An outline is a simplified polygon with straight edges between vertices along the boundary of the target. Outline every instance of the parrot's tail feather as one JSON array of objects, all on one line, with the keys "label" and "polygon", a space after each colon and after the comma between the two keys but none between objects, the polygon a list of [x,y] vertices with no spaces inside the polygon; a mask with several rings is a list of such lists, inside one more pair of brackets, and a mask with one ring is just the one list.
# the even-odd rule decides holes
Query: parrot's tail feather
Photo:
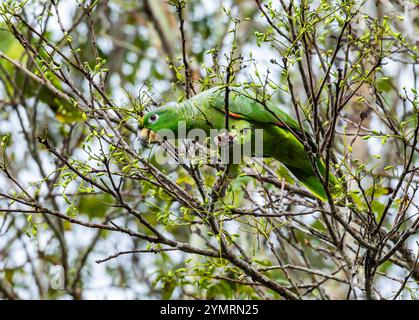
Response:
[{"label": "parrot's tail feather", "polygon": [[318,178],[314,175],[314,173],[307,172],[295,167],[287,166],[288,169],[307,189],[322,201],[326,201],[326,194],[322,185]]},{"label": "parrot's tail feather", "polygon": [[[327,196],[323,186],[321,182],[317,177],[313,171],[307,171],[287,165],[288,170],[312,193],[322,201],[327,201]],[[322,162],[318,161],[317,165],[320,173],[323,177],[325,173],[325,168]],[[330,187],[336,185],[337,179],[331,174],[329,175]]]}]

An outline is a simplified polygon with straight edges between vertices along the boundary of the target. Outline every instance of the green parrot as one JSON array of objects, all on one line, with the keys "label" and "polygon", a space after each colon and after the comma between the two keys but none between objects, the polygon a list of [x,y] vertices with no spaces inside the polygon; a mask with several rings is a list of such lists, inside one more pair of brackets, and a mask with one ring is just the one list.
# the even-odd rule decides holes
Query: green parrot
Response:
[{"label": "green parrot", "polygon": [[[303,134],[296,120],[279,108],[268,101],[264,103],[259,102],[243,90],[230,86],[228,107],[229,119],[229,131],[245,137],[239,142],[255,140],[255,129],[263,129],[263,157],[271,157],[281,162],[310,192],[323,201],[326,201],[326,193],[321,182],[317,177],[303,144],[299,141],[303,138]],[[180,103],[172,103],[150,112],[146,113],[142,119],[142,129],[140,133],[140,139],[149,143],[158,140],[158,130],[167,129],[173,131],[176,139],[180,123],[183,122],[187,132],[193,129],[202,129],[209,135],[211,129],[225,130],[225,86],[213,88],[202,92],[188,100]],[[325,174],[325,165],[320,159],[316,159],[316,164],[321,175]],[[337,182],[336,178],[330,173],[329,180],[332,188]],[[307,142],[313,147],[317,147],[310,136]]]}]

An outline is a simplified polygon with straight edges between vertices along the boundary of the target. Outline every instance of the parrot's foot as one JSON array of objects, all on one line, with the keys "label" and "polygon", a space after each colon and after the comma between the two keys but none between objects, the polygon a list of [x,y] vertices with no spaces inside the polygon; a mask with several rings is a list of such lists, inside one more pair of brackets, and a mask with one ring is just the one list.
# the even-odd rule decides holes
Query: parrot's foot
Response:
[{"label": "parrot's foot", "polygon": [[217,145],[222,146],[228,143],[233,142],[237,139],[236,138],[237,134],[225,131],[222,133],[217,135],[214,139],[216,141],[214,141]]}]

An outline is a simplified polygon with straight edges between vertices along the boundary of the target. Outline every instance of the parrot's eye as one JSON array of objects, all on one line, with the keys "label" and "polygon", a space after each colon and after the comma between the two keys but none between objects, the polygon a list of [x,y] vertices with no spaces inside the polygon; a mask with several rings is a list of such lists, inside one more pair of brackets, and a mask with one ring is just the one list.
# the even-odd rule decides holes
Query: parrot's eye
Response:
[{"label": "parrot's eye", "polygon": [[150,116],[149,121],[150,123],[154,123],[158,120],[159,116],[156,114],[154,114]]}]

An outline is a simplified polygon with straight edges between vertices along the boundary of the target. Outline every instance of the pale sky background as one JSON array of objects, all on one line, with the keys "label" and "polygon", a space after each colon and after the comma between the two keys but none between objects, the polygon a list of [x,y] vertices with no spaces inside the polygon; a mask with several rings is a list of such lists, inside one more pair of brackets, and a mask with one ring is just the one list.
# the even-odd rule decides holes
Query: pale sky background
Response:
[{"label": "pale sky background", "polygon": [[[93,260],[103,258],[115,252],[133,249],[129,236],[112,232],[107,241],[100,241],[98,248],[103,254],[91,254],[89,263],[92,267],[88,288],[85,292],[85,299],[130,299],[135,298],[132,293],[124,288],[110,287],[111,280],[106,271],[106,267],[116,262],[112,260],[102,264],[96,264]],[[251,53],[261,74],[265,73],[267,68],[271,69],[270,75],[273,79],[278,78],[278,70],[273,70],[269,60],[278,56],[266,43],[260,47],[253,45],[247,45],[244,51],[245,59],[249,57]],[[78,254],[88,242],[93,233],[88,229],[74,225],[74,232],[66,234],[67,242],[74,245],[70,248],[70,255]],[[404,72],[400,64],[388,62],[383,68],[387,74],[397,79],[400,89],[404,86],[409,87],[414,83],[410,72]],[[151,65],[144,61],[142,67],[137,76],[138,83],[134,86],[128,85],[124,89],[135,95],[143,82],[147,80]],[[0,261],[0,270],[5,266],[18,265],[24,262],[25,254],[22,248],[14,248],[12,257],[7,260]],[[69,13],[60,15],[66,27],[74,21],[71,20],[74,0],[60,1],[61,13]],[[26,241],[29,252],[35,252],[37,244],[41,249],[47,246],[47,237],[41,230],[36,241],[30,240]],[[148,275],[153,278],[156,270],[152,262],[156,255],[144,254],[139,257],[140,263],[149,266]],[[41,178],[36,170],[25,169],[19,172],[23,181],[36,181]],[[2,131],[13,131],[19,127],[17,118],[14,112],[9,121],[1,124]],[[16,151],[16,163],[26,161],[24,151],[26,147],[24,143],[16,143],[12,146]],[[220,5],[221,1],[204,1],[203,15],[213,13]],[[157,97],[168,88],[166,82],[158,81],[152,84]],[[125,93],[122,89],[115,90],[113,98],[118,103],[126,103],[128,100]],[[249,68],[242,72],[238,78],[239,81],[249,80],[249,74],[254,76],[255,68],[251,63]],[[389,294],[398,289],[400,284],[386,280],[384,293]],[[382,151],[382,147],[375,139],[370,139],[369,146],[377,155]],[[16,287],[16,291],[24,297],[30,299],[33,295]],[[182,255],[176,252],[167,252],[173,259],[181,259]],[[117,258],[119,263],[125,260],[129,263],[130,255]],[[118,78],[111,78],[112,87],[118,87]],[[140,282],[135,287],[146,294],[146,290]],[[0,188],[5,188],[4,176],[0,176]],[[107,40],[101,40],[100,45],[106,50]],[[151,57],[155,56],[156,52],[152,49],[146,54]],[[61,31],[56,27],[57,37],[61,36]],[[53,171],[53,166],[49,165],[47,172]],[[49,164],[47,158],[44,153],[44,163]],[[207,55],[206,62],[211,64],[211,59]],[[396,272],[402,274],[397,267],[393,267]],[[51,19],[51,23],[55,23],[56,19]],[[231,41],[230,37],[226,37],[226,41]],[[402,14],[410,14],[408,10]],[[79,153],[79,157],[83,157],[83,153]],[[22,134],[21,141],[25,141]],[[112,8],[112,0],[109,4]],[[411,242],[416,241],[412,237]],[[224,1],[224,5],[229,3]],[[143,298],[148,298],[145,294]],[[28,272],[30,271],[27,264]],[[178,32],[177,28],[174,32]]]}]

